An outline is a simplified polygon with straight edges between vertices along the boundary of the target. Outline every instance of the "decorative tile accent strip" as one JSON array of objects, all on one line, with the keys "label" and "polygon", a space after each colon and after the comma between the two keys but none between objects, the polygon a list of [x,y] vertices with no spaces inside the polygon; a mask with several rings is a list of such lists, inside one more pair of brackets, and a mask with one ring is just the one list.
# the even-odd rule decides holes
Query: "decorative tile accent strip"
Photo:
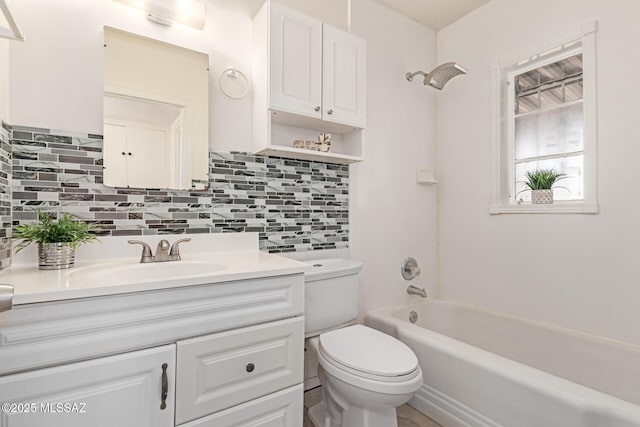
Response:
[{"label": "decorative tile accent strip", "polygon": [[11,214],[11,149],[9,135],[10,127],[0,120],[1,125],[0,128],[0,270],[11,265],[11,233],[12,229]]},{"label": "decorative tile accent strip", "polygon": [[272,252],[287,252],[348,247],[348,166],[270,157],[240,152],[223,153],[209,152],[209,189],[200,191],[157,190],[107,187],[102,184],[102,137],[98,135],[84,135],[14,126],[12,136],[13,164],[13,226],[35,220],[38,209],[55,213],[68,212],[84,220],[101,225],[103,236],[245,232],[260,232],[260,249]]}]

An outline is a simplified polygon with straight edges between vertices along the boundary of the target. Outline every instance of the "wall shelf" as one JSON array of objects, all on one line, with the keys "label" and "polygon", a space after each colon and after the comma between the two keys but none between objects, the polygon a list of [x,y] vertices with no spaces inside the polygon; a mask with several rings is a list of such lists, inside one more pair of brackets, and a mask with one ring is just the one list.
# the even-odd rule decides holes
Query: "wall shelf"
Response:
[{"label": "wall shelf", "polygon": [[363,161],[362,157],[348,155],[328,152],[323,152],[279,146],[271,145],[255,152],[255,154],[262,154],[272,156],[298,159],[312,161],[341,164],[348,164]]}]

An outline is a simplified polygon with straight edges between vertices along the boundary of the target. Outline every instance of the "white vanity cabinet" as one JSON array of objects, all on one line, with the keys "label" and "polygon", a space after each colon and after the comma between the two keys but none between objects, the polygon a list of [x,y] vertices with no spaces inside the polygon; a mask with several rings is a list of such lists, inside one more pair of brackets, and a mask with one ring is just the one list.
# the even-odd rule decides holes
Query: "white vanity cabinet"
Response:
[{"label": "white vanity cabinet", "polygon": [[0,377],[0,401],[3,405],[0,415],[0,424],[4,427],[84,427],[88,426],[149,427],[172,427],[174,423],[175,345],[166,345],[160,347],[117,355]]},{"label": "white vanity cabinet", "polygon": [[[254,19],[254,152],[306,159],[312,159],[311,154],[318,160],[339,163],[347,163],[363,160],[362,135],[366,120],[365,102],[366,84],[366,44],[364,40],[271,0],[266,2]],[[330,132],[333,136],[331,152],[326,153],[305,151],[292,148],[292,140],[315,140],[319,132]]]},{"label": "white vanity cabinet", "polygon": [[[16,404],[16,413],[0,411],[0,427],[107,427],[240,426],[244,425],[294,427],[302,426],[303,360],[304,347],[303,274],[298,273],[214,283],[207,283],[114,295],[17,305],[11,310],[0,314],[0,403]],[[46,403],[84,404],[84,413],[46,413]],[[34,403],[36,411],[24,414],[24,405]]]}]

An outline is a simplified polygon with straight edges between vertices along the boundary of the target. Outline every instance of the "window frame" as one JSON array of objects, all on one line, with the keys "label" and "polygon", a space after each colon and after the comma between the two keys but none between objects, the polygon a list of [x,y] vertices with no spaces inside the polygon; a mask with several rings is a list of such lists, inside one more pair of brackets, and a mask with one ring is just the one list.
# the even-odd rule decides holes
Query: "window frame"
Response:
[{"label": "window frame", "polygon": [[[492,95],[491,105],[492,135],[492,188],[489,214],[536,213],[575,213],[594,214],[599,212],[597,193],[597,130],[596,75],[596,40],[597,22],[593,21],[583,25],[579,29],[564,37],[547,44],[502,58],[494,62],[491,69]],[[583,174],[584,200],[558,201],[548,205],[518,204],[514,191],[515,181],[515,113],[513,109],[515,94],[513,88],[513,79],[517,75],[576,54],[581,52],[583,56]]]}]

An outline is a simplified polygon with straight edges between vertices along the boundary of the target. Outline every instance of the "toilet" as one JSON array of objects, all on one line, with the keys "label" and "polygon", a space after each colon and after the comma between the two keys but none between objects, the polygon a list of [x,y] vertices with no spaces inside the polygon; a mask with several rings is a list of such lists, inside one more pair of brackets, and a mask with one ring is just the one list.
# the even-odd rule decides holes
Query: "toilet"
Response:
[{"label": "toilet", "polygon": [[397,427],[396,408],[407,402],[422,385],[422,373],[417,358],[410,348],[395,338],[368,327],[355,324],[359,308],[358,277],[362,264],[358,261],[346,259],[321,259],[306,261],[313,269],[305,275],[305,334],[318,356],[319,363],[318,374],[323,388],[321,402],[309,409],[309,416],[315,427]]}]

